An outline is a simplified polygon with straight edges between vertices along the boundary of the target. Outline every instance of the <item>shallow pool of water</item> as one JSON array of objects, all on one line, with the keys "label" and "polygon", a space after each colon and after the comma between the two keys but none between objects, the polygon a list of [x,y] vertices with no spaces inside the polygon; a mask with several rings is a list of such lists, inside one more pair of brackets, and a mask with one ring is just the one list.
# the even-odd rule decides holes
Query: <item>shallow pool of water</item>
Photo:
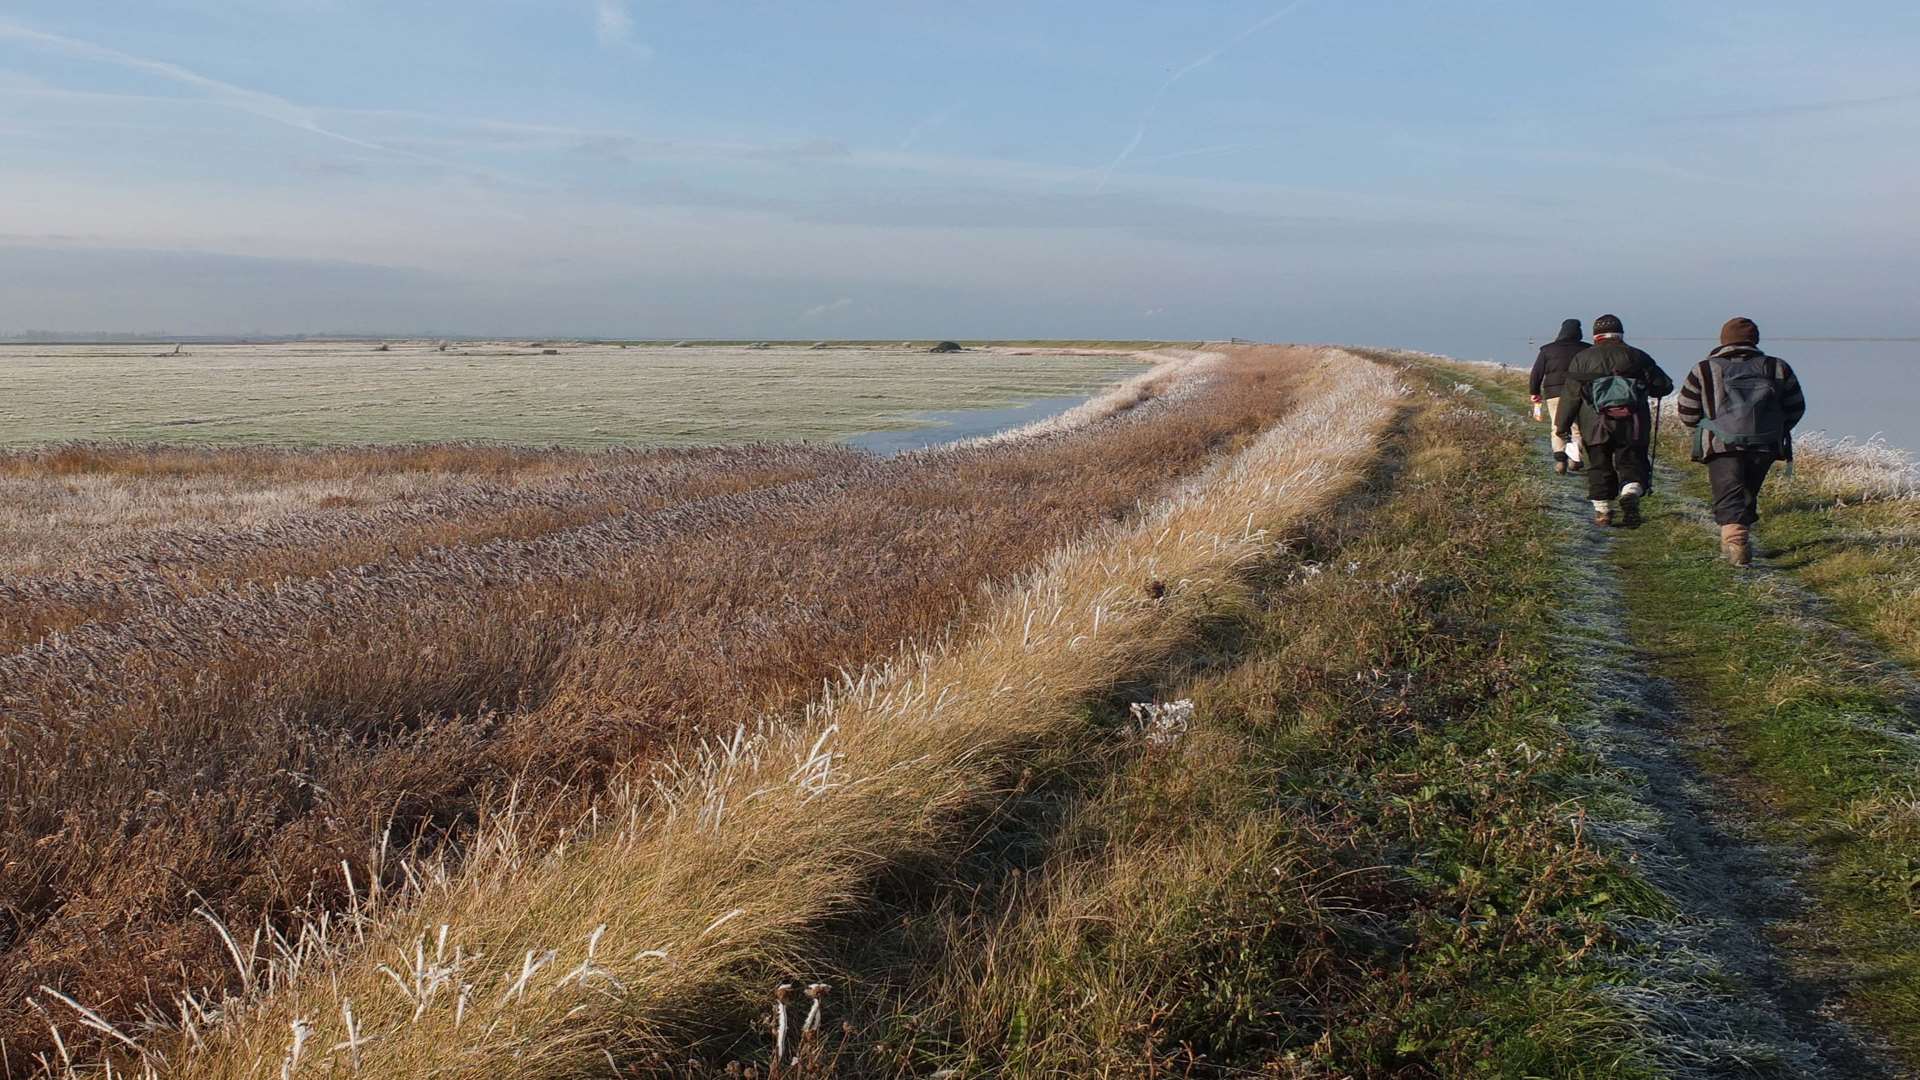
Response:
[{"label": "shallow pool of water", "polygon": [[901,453],[999,433],[1060,414],[1088,400],[1090,395],[1067,395],[1042,398],[1009,407],[925,412],[912,417],[922,425],[903,429],[871,431],[847,438],[848,445],[884,456],[891,456]]}]

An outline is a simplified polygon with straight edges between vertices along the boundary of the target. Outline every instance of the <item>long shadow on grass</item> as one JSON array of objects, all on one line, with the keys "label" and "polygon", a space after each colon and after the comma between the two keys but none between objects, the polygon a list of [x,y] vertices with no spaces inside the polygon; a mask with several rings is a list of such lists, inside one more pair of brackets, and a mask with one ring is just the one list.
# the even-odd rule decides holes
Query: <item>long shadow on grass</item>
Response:
[{"label": "long shadow on grass", "polygon": [[[779,983],[804,985],[822,973],[840,973],[853,984],[832,991],[839,1004],[821,1046],[833,1063],[821,1075],[895,1075],[902,1067],[886,1057],[903,1040],[926,1034],[897,1028],[898,990],[922,974],[950,964],[967,937],[948,932],[955,922],[981,928],[1037,902],[1023,886],[1043,867],[1063,856],[1063,831],[1076,810],[1142,750],[1130,710],[1133,703],[1161,701],[1208,674],[1227,670],[1247,658],[1259,629],[1259,611],[1283,604],[1293,567],[1326,559],[1364,530],[1368,515],[1393,496],[1405,467],[1415,409],[1400,408],[1383,435],[1378,453],[1326,512],[1284,543],[1282,553],[1248,573],[1254,596],[1246,608],[1215,612],[1196,629],[1190,647],[1085,702],[1086,740],[1010,780],[1006,799],[977,818],[958,858],[896,864],[864,890],[858,908],[821,930],[820,948],[809,971],[767,972],[763,997],[738,1002],[731,1015],[716,1015],[705,1029],[686,1032],[697,1064],[637,1063],[657,1075],[711,1076],[721,1062],[768,1061],[774,1037],[766,1022]],[[1373,940],[1351,942],[1354,951],[1379,952],[1391,943]],[[1301,1026],[1306,1042],[1319,1035],[1320,1026]]]}]

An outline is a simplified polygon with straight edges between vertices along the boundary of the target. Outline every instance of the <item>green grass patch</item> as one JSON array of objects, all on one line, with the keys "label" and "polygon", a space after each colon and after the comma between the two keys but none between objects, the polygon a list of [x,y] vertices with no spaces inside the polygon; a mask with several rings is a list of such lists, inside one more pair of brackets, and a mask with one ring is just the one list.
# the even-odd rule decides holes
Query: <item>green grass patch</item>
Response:
[{"label": "green grass patch", "polygon": [[[1778,465],[1763,492],[1760,524],[1755,531],[1757,549],[1771,567],[1792,573],[1801,583],[1830,600],[1837,620],[1874,641],[1910,667],[1920,668],[1920,500],[1865,497],[1849,490],[1829,463],[1816,458],[1801,464],[1792,475]],[[1702,500],[1711,498],[1704,469],[1686,462],[1683,450],[1675,454],[1686,493]]]},{"label": "green grass patch", "polygon": [[1098,779],[1018,838],[996,837],[998,859],[1018,850],[1023,870],[954,893],[900,934],[898,968],[846,972],[867,1015],[835,1066],[840,1075],[922,1076],[953,1068],[961,1076],[1159,1075],[1628,1077],[1661,1075],[1655,1036],[1628,1014],[1613,990],[1634,978],[1620,961],[1622,919],[1665,917],[1665,899],[1583,830],[1583,797],[1609,785],[1561,722],[1580,675],[1558,649],[1553,567],[1561,537],[1540,513],[1524,434],[1447,395],[1427,397],[1394,453],[1402,466],[1371,507],[1319,530],[1297,554],[1268,571],[1262,607],[1229,621],[1183,676],[1163,679],[1153,698],[1194,702],[1190,726],[1158,742],[1136,734],[1122,712],[1112,720],[1115,746]]},{"label": "green grass patch", "polygon": [[[1613,547],[1633,628],[1662,674],[1679,686],[1697,718],[1718,725],[1728,753],[1700,761],[1702,768],[1748,794],[1764,830],[1773,840],[1816,854],[1806,881],[1820,912],[1807,929],[1806,948],[1841,956],[1852,974],[1848,1001],[1913,1061],[1920,1061],[1920,763],[1912,741],[1886,732],[1913,727],[1896,690],[1842,648],[1821,638],[1816,623],[1790,618],[1759,592],[1759,580],[1718,560],[1715,538],[1687,515],[1668,510],[1654,513],[1645,528],[1622,536]],[[1771,543],[1794,526],[1787,521]]]}]

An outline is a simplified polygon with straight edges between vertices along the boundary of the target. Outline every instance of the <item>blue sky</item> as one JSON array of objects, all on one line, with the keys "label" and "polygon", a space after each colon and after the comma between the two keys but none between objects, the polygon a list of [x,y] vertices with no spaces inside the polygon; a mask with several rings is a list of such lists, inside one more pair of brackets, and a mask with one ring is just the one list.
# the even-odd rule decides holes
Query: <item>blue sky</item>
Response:
[{"label": "blue sky", "polygon": [[0,12],[0,332],[32,328],[238,332],[348,330],[659,336],[1223,336],[1380,342],[1475,352],[1613,309],[1644,335],[1708,334],[1737,310],[1784,334],[1920,334],[1911,299],[1920,264],[1920,6],[1902,3],[1710,3],[1366,2],[744,3],[593,0],[361,3],[350,0],[14,1]]}]

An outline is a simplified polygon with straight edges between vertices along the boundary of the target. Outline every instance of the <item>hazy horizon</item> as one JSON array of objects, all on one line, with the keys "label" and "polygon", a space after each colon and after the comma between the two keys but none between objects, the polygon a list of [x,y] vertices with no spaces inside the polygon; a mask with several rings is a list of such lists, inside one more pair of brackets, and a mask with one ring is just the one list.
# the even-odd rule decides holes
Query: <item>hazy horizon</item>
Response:
[{"label": "hazy horizon", "polygon": [[1430,348],[1549,334],[1560,317],[1617,311],[1650,337],[1708,335],[1731,313],[1749,314],[1776,335],[1914,336],[1910,281],[1920,277],[1920,211],[1914,207],[1920,10],[1875,0],[1838,15],[1783,2],[1615,6],[1602,15],[1536,6],[1221,2],[1198,12],[1152,4],[970,5],[965,11],[858,1],[825,10],[592,0],[553,5],[489,0],[447,13],[334,0],[76,5],[26,0],[0,19],[0,329],[245,334],[429,329],[485,336],[808,338],[1209,338],[1368,342]]}]

